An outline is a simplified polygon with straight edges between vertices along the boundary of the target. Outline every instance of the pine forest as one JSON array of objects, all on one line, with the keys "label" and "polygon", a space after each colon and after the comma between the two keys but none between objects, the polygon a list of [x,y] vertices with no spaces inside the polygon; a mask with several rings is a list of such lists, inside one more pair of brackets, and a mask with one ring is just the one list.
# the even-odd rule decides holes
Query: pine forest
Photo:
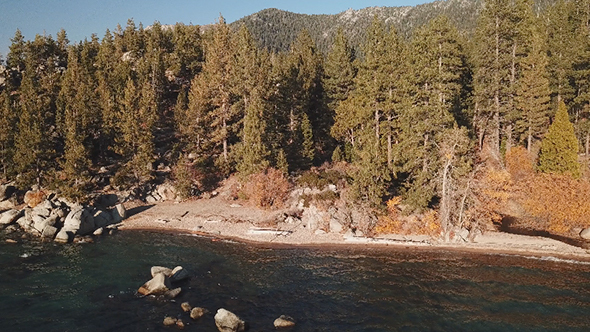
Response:
[{"label": "pine forest", "polygon": [[28,41],[17,29],[0,71],[0,176],[3,183],[13,182],[22,190],[34,186],[48,189],[84,203],[100,192],[126,191],[143,201],[156,184],[170,181],[184,200],[205,195],[227,179],[235,179],[235,199],[248,200],[264,209],[278,207],[291,188],[337,186],[339,191],[320,191],[306,196],[305,204],[360,215],[358,225],[365,234],[396,233],[440,234],[448,239],[467,229],[470,235],[501,225],[506,216],[516,217],[516,226],[568,235],[590,225],[590,168],[590,0],[559,1],[539,7],[530,0],[487,0],[470,26],[456,27],[457,15],[431,15],[410,27],[391,25],[378,14],[372,16],[362,31],[330,26],[328,39],[317,39],[324,32],[320,26],[298,29],[294,40],[271,41],[272,33],[243,20],[228,25],[222,15],[210,26],[152,24],[146,27],[129,19],[126,25],[72,44],[63,30],[54,37],[40,34]]}]

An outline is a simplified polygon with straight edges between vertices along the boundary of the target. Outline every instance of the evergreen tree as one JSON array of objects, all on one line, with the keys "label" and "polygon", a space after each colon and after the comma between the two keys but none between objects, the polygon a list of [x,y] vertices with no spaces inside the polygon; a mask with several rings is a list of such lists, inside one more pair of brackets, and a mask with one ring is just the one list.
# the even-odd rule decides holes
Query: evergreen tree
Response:
[{"label": "evergreen tree", "polygon": [[5,180],[12,174],[13,166],[12,158],[14,153],[14,144],[15,128],[18,118],[18,117],[13,106],[14,104],[7,89],[5,89],[0,92],[0,161],[2,169],[2,176]]},{"label": "evergreen tree", "polygon": [[18,181],[21,188],[25,188],[35,183],[40,184],[42,179],[49,169],[50,162],[53,158],[48,132],[49,132],[47,115],[46,111],[49,107],[49,100],[43,96],[39,82],[36,73],[37,67],[33,60],[33,56],[28,56],[20,90],[20,105],[21,109],[18,124],[18,132],[15,138],[15,152],[14,159],[16,170],[19,175]]},{"label": "evergreen tree", "polygon": [[[219,20],[214,27],[211,39],[207,41],[205,51],[205,62],[199,79],[205,84],[209,93],[205,95],[207,100],[195,101],[194,96],[204,95],[199,92],[191,94],[193,98],[191,105],[201,105],[204,109],[194,111],[205,115],[210,119],[211,130],[209,134],[209,138],[216,148],[220,149],[220,161],[225,169],[229,171],[229,157],[230,145],[235,141],[237,114],[236,109],[232,107],[234,100],[232,84],[232,76],[235,69],[233,65],[233,44],[232,33],[224,18],[220,16]],[[193,84],[192,89],[203,88],[198,84]]]},{"label": "evergreen tree", "polygon": [[530,153],[532,148],[533,138],[539,138],[547,128],[550,109],[550,94],[549,81],[547,77],[546,67],[547,61],[546,53],[542,47],[542,40],[540,34],[537,32],[534,39],[534,43],[531,52],[522,62],[522,76],[517,85],[515,100],[515,107],[519,114],[519,118],[516,123],[516,130],[521,134],[521,140],[526,140],[527,149]]},{"label": "evergreen tree", "polygon": [[243,126],[242,139],[238,146],[237,151],[238,156],[236,169],[241,175],[245,176],[262,171],[269,166],[269,151],[266,145],[265,140],[266,125],[265,120],[265,107],[264,102],[258,93],[253,93],[246,109],[246,113],[243,122]]},{"label": "evergreen tree", "polygon": [[557,102],[562,101],[569,103],[572,99],[574,95],[573,78],[573,63],[575,55],[575,43],[574,38],[576,29],[573,15],[575,10],[573,2],[563,0],[559,0],[547,10],[546,16],[547,20],[546,26],[547,36],[547,42],[546,40],[548,58],[547,69],[552,96]]},{"label": "evergreen tree", "polygon": [[461,106],[462,78],[466,70],[465,65],[465,55],[458,40],[458,34],[456,30],[445,17],[438,17],[417,31],[412,41],[409,67],[413,70],[408,79],[411,84],[409,93],[411,106],[405,109],[400,116],[400,148],[401,154],[399,158],[403,164],[402,171],[408,175],[407,184],[406,202],[411,206],[418,209],[425,208],[436,194],[438,183],[437,173],[441,167],[439,163],[438,150],[441,145],[440,139],[446,138],[439,134],[457,126],[454,114],[458,114]]},{"label": "evergreen tree", "polygon": [[526,55],[528,44],[525,39],[528,32],[523,26],[527,12],[530,7],[524,0],[488,0],[478,20],[478,25],[475,35],[474,61],[475,65],[474,79],[475,99],[479,126],[478,131],[485,131],[489,137],[489,143],[496,158],[501,161],[500,154],[501,132],[505,131],[507,145],[511,143],[513,124],[510,113],[513,109],[514,102],[513,98],[517,80],[520,74],[519,67],[521,58]]},{"label": "evergreen tree", "polygon": [[580,165],[578,161],[578,142],[575,134],[573,125],[570,121],[566,106],[563,101],[559,103],[557,112],[554,120],[542,141],[541,150],[539,158],[539,170],[546,173],[569,174],[575,177],[580,177]]},{"label": "evergreen tree", "polygon": [[353,48],[349,44],[348,40],[341,27],[339,28],[335,37],[330,53],[328,53],[326,61],[324,65],[324,74],[323,83],[326,93],[326,97],[328,101],[328,107],[332,110],[336,110],[339,103],[348,98],[354,86],[354,79],[356,75],[356,69],[354,65],[355,56]]}]

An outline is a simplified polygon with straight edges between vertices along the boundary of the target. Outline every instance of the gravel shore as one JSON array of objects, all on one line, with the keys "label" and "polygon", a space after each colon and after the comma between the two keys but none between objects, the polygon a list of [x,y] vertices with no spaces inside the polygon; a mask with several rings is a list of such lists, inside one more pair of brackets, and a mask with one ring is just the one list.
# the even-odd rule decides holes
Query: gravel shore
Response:
[{"label": "gravel shore", "polygon": [[272,245],[310,247],[327,246],[334,247],[365,246],[423,248],[468,251],[474,251],[539,256],[547,256],[590,261],[590,250],[577,247],[550,238],[519,235],[500,232],[488,232],[475,238],[474,242],[458,243],[444,243],[422,236],[387,235],[376,238],[355,237],[332,233],[317,234],[314,230],[308,229],[301,223],[275,225],[268,222],[276,212],[264,210],[229,202],[222,198],[218,197],[210,199],[201,199],[178,203],[172,202],[164,202],[153,205],[139,206],[129,209],[131,216],[123,222],[122,230],[144,230],[195,234],[208,236],[214,239],[219,238],[231,239],[261,245]]}]

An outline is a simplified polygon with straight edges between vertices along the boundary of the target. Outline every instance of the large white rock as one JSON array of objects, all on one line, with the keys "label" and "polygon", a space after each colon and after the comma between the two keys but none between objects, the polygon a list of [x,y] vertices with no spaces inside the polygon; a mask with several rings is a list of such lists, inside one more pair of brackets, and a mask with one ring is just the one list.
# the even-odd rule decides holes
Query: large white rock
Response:
[{"label": "large white rock", "polygon": [[580,233],[580,237],[587,240],[590,240],[590,228],[587,228],[583,230]]},{"label": "large white rock", "polygon": [[12,209],[14,209],[16,205],[12,199],[8,199],[10,200],[5,200],[0,202],[0,211],[4,211]]},{"label": "large white rock", "polygon": [[17,219],[21,217],[22,213],[22,211],[16,210],[8,210],[0,215],[0,224],[2,224],[6,225],[14,223]]},{"label": "large white rock", "polygon": [[169,290],[165,283],[166,279],[165,275],[161,273],[157,274],[150,280],[138,289],[138,293],[145,295],[160,295],[165,293]]},{"label": "large white rock", "polygon": [[154,277],[158,274],[163,274],[168,277],[172,276],[172,269],[160,266],[152,266],[150,271],[152,276],[153,277]]},{"label": "large white rock", "polygon": [[64,222],[64,229],[71,231],[75,234],[80,235],[88,235],[93,233],[96,228],[94,223],[94,219],[92,214],[86,209],[83,208],[81,209],[72,210],[67,216]]},{"label": "large white rock", "polygon": [[73,239],[73,237],[74,237],[72,232],[62,228],[58,233],[55,238],[54,241],[56,242],[63,243],[67,243]]},{"label": "large white rock", "polygon": [[220,332],[238,332],[245,331],[245,322],[241,320],[238,316],[227,310],[222,308],[219,308],[214,318],[217,327]]}]

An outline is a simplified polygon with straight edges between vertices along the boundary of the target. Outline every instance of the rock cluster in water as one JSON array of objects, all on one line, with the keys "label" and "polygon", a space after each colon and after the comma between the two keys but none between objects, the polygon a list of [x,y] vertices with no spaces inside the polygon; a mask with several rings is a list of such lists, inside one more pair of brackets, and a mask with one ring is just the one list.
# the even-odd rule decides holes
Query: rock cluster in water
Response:
[{"label": "rock cluster in water", "polygon": [[43,239],[64,243],[75,241],[88,241],[82,237],[90,235],[98,235],[113,231],[126,217],[125,207],[121,204],[116,204],[116,200],[111,200],[110,204],[101,207],[85,206],[71,202],[54,194],[48,194],[42,190],[35,188],[25,193],[23,200],[24,204],[20,204],[15,196],[16,190],[14,186],[9,184],[0,186],[0,227],[19,227],[25,232]]},{"label": "rock cluster in water", "polygon": [[[151,271],[152,278],[138,289],[138,294],[146,296],[159,296],[164,298],[171,299],[177,296],[182,292],[181,287],[174,288],[174,284],[190,278],[190,274],[182,267],[178,266],[173,269],[160,266],[152,266]],[[220,332],[241,332],[246,330],[247,323],[235,314],[224,308],[219,308],[214,317],[215,325]],[[180,307],[184,313],[189,313],[190,318],[195,321],[200,319],[210,311],[202,307],[192,307],[189,302],[182,302]],[[276,329],[285,328],[289,328],[295,326],[295,320],[288,316],[282,315],[273,322]],[[186,324],[181,318],[170,316],[166,316],[162,322],[163,326],[174,327],[184,329]]]}]

